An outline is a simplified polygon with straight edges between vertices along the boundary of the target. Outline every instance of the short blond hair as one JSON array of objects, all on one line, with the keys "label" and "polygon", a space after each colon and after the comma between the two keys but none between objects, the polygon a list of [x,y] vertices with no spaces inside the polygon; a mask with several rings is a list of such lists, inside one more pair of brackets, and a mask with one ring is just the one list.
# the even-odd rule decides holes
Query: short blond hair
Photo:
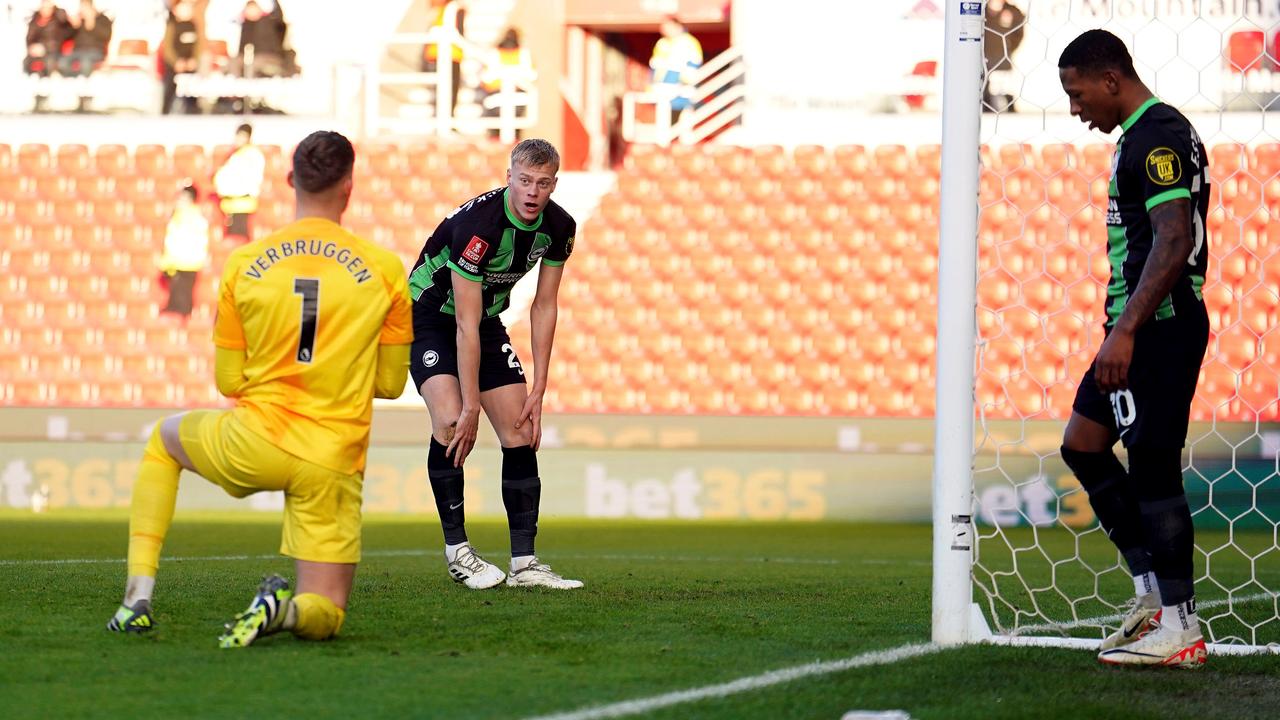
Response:
[{"label": "short blond hair", "polygon": [[560,156],[555,147],[548,141],[536,138],[532,138],[521,141],[513,149],[510,156],[512,169],[519,163],[528,167],[539,167],[550,164],[559,168],[560,162]]}]

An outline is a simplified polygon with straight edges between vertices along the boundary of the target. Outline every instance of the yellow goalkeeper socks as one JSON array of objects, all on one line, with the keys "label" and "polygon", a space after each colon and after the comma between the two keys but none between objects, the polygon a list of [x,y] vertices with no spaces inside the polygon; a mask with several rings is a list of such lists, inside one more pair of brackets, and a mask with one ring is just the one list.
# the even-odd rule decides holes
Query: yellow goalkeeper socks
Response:
[{"label": "yellow goalkeeper socks", "polygon": [[174,511],[181,467],[164,446],[160,434],[160,425],[157,424],[145,449],[132,492],[128,557],[128,576],[155,577],[163,543],[171,524]]},{"label": "yellow goalkeeper socks", "polygon": [[292,601],[296,614],[296,620],[291,630],[295,636],[310,640],[327,640],[337,635],[345,621],[345,611],[332,602],[329,598],[313,593],[304,593],[294,597]]}]

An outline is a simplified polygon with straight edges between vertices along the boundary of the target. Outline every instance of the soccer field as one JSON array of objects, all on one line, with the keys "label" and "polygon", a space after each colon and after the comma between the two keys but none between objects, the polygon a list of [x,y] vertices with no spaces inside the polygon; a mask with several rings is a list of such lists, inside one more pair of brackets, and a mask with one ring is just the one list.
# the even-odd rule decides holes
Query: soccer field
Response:
[{"label": "soccer field", "polygon": [[[9,619],[1,633],[0,690],[6,717],[219,716],[302,714],[311,717],[488,717],[839,718],[849,710],[903,710],[916,718],[1083,717],[1168,718],[1170,712],[1211,717],[1271,718],[1280,699],[1280,657],[1214,657],[1202,672],[1101,668],[1091,652],[986,647],[940,650],[929,645],[929,527],[867,524],[700,524],[545,521],[539,538],[542,558],[588,585],[582,592],[468,591],[448,580],[438,556],[440,540],[434,518],[369,518],[365,530],[365,554],[345,629],[338,640],[315,645],[278,635],[239,652],[216,648],[221,624],[246,605],[261,573],[291,573],[290,562],[275,556],[278,522],[260,516],[179,514],[166,547],[156,599],[158,630],[146,637],[120,637],[102,629],[122,590],[126,516],[65,513],[58,516],[0,515],[0,577]],[[496,561],[507,545],[505,526],[476,523],[471,538]]]}]

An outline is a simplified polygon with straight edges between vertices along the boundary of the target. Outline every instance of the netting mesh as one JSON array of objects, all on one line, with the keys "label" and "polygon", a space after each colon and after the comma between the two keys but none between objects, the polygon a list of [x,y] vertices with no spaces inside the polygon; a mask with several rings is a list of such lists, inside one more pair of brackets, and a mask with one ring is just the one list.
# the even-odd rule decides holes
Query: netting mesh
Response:
[{"label": "netting mesh", "polygon": [[1207,637],[1215,643],[1280,644],[1280,508],[1278,372],[1280,359],[1280,223],[1280,129],[1267,115],[1280,87],[1280,66],[1274,58],[1280,15],[1241,15],[1255,7],[1248,3],[1092,3],[1045,0],[993,1],[987,7],[987,82],[982,130],[977,324],[976,409],[979,422],[975,462],[978,534],[972,575],[991,629],[1004,634],[1100,637],[1118,622],[1118,608],[1134,594],[1128,571],[1094,518],[1085,495],[1056,452],[1077,384],[1102,342],[1103,301],[1109,272],[1104,219],[1113,145],[1071,117],[1057,78],[1057,58],[1066,43],[1083,31],[1100,26],[1120,36],[1133,51],[1139,75],[1158,96],[1187,114],[1210,150],[1209,271],[1204,291],[1213,329],[1192,412],[1183,473],[1196,526],[1196,590]]}]

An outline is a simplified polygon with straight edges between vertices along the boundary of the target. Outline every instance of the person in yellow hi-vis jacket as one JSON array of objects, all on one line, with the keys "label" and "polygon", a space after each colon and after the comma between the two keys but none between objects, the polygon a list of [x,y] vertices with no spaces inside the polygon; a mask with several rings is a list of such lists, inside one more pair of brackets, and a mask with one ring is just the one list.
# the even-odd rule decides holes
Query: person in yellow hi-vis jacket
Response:
[{"label": "person in yellow hi-vis jacket", "polygon": [[237,129],[232,153],[214,175],[214,189],[220,200],[220,208],[226,219],[225,234],[249,240],[250,235],[250,216],[257,211],[265,170],[265,157],[260,149],[252,143],[253,127],[248,124],[242,124]]},{"label": "person in yellow hi-vis jacket", "polygon": [[163,252],[159,262],[160,268],[167,279],[169,298],[161,312],[170,312],[189,317],[193,306],[193,293],[197,274],[208,264],[209,224],[196,202],[197,190],[193,185],[185,185],[179,193],[173,213],[167,224]]},{"label": "person in yellow hi-vis jacket", "polygon": [[661,37],[656,43],[649,63],[652,70],[652,91],[667,95],[670,99],[673,123],[682,111],[692,106],[695,87],[695,74],[703,62],[703,52],[699,41],[673,16],[666,16],[660,27]]},{"label": "person in yellow hi-vis jacket", "polygon": [[413,340],[412,311],[404,265],[396,255],[348,232],[339,224],[353,189],[354,150],[346,138],[335,132],[316,132],[297,145],[288,179],[296,194],[296,222],[232,252],[223,272],[213,337],[216,348],[215,376],[220,393],[236,401],[232,410],[188,412],[163,419],[150,436],[134,483],[129,527],[128,576],[123,602],[108,624],[109,631],[144,632],[155,626],[151,603],[162,545],[172,521],[180,471],[196,472],[238,498],[262,491],[283,491],[285,501],[281,553],[296,559],[297,592],[278,574],[265,579],[247,610],[230,623],[220,638],[221,648],[245,647],[267,634],[285,630],[303,639],[324,640],[339,633],[361,553],[361,496],[374,397],[398,398],[406,383],[409,349]]}]

